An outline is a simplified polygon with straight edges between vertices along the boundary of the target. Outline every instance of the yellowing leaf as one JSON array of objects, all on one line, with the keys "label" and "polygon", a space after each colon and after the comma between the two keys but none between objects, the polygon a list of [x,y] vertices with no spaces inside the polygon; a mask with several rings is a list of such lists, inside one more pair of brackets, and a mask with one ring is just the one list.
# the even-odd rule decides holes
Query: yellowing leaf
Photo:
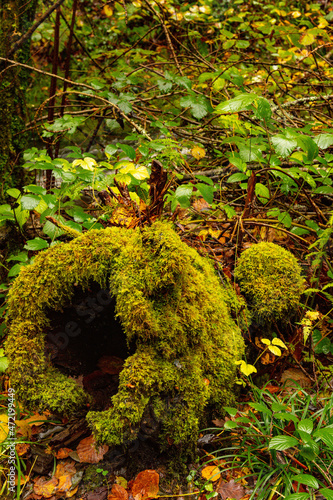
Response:
[{"label": "yellowing leaf", "polygon": [[205,157],[206,154],[205,149],[202,148],[198,146],[194,146],[191,151],[192,156],[196,159],[199,160],[204,157]]},{"label": "yellowing leaf", "polygon": [[272,344],[276,346],[283,347],[281,348],[287,349],[287,347],[284,343],[283,341],[278,338],[274,338],[272,341]]},{"label": "yellowing leaf", "polygon": [[111,17],[113,14],[113,10],[111,6],[107,4],[106,4],[103,9],[103,12],[107,17]]},{"label": "yellowing leaf", "polygon": [[301,13],[298,11],[293,11],[291,14],[293,18],[297,18],[301,16]]},{"label": "yellowing leaf", "polygon": [[207,466],[202,470],[201,474],[204,479],[212,481],[216,481],[220,478],[221,474],[220,469],[216,466]]},{"label": "yellowing leaf", "polygon": [[281,356],[282,352],[281,351],[277,346],[271,345],[269,346],[268,347],[269,351],[273,353],[273,354],[277,356]]},{"label": "yellowing leaf", "polygon": [[271,341],[269,339],[263,338],[261,339],[260,339],[262,343],[269,346],[270,344],[271,346]]},{"label": "yellowing leaf", "polygon": [[316,37],[311,33],[307,32],[305,32],[302,36],[300,40],[300,43],[303,45],[310,45],[315,42]]},{"label": "yellowing leaf", "polygon": [[240,365],[240,370],[244,375],[248,376],[252,373],[256,373],[257,371],[257,370],[253,365],[247,364],[246,363],[244,360],[239,360],[241,361],[237,361],[236,364]]},{"label": "yellowing leaf", "polygon": [[0,417],[0,442],[3,442],[7,438],[9,430],[8,429],[8,415],[6,414],[1,414]]},{"label": "yellowing leaf", "polygon": [[92,171],[97,167],[98,167],[98,165],[95,159],[88,157],[87,157],[83,159],[77,159],[73,161],[72,166],[74,167],[78,165],[85,169]]}]

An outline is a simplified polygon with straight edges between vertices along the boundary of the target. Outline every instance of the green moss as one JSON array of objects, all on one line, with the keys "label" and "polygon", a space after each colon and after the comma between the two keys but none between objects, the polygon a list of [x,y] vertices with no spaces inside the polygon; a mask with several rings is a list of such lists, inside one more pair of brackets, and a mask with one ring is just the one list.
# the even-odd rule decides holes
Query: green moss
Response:
[{"label": "green moss", "polygon": [[161,443],[173,442],[182,452],[194,449],[205,407],[209,404],[219,407],[234,402],[235,361],[243,355],[243,343],[239,328],[231,318],[227,304],[232,296],[221,286],[210,262],[199,256],[197,252],[184,244],[168,224],[159,222],[140,231],[117,228],[89,231],[70,242],[58,245],[38,255],[33,264],[24,268],[14,283],[9,295],[9,320],[10,332],[6,346],[6,353],[10,361],[11,380],[21,399],[30,407],[42,409],[48,408],[69,414],[86,404],[87,398],[82,389],[50,365],[44,354],[44,332],[48,325],[47,311],[51,308],[57,310],[69,303],[78,284],[85,288],[93,281],[109,289],[116,301],[116,314],[119,318],[128,341],[136,343],[136,353],[127,359],[121,373],[118,393],[112,399],[112,408],[103,412],[89,412],[87,418],[98,441],[116,445],[136,438],[143,414],[148,404],[152,407],[161,425]]},{"label": "green moss", "polygon": [[273,243],[262,242],[254,245],[242,253],[235,271],[235,276],[242,292],[245,296],[247,300],[254,318],[261,323],[267,323],[273,320],[285,320],[289,319],[291,314],[297,309],[304,284],[304,280],[301,276],[301,269],[295,257],[288,251]]}]

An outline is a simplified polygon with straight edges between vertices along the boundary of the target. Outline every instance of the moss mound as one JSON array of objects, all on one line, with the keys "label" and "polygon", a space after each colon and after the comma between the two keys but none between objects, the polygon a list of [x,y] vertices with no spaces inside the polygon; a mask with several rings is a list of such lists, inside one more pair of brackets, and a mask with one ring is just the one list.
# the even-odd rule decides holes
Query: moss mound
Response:
[{"label": "moss mound", "polygon": [[208,403],[217,406],[232,404],[235,373],[234,361],[242,357],[243,343],[239,329],[232,319],[226,303],[230,303],[230,291],[226,292],[220,284],[211,264],[194,250],[184,244],[168,224],[158,222],[140,231],[117,228],[89,231],[70,242],[58,245],[38,255],[33,264],[24,268],[14,283],[9,296],[9,334],[5,350],[10,361],[11,382],[18,392],[19,398],[32,408],[47,409],[71,415],[87,403],[88,397],[73,379],[67,377],[54,368],[45,355],[45,332],[50,323],[47,314],[48,309],[59,310],[71,301],[76,285],[86,289],[92,281],[109,290],[116,302],[116,314],[120,319],[127,341],[135,344],[135,353],[127,359],[122,370],[117,394],[113,396],[111,408],[105,411],[88,413],[87,419],[99,441],[111,444],[119,444],[136,438],[145,410],[149,407],[161,425],[161,443],[171,442],[183,449],[193,448],[196,441],[201,418]]},{"label": "moss mound", "polygon": [[248,301],[249,307],[254,319],[261,323],[266,323],[274,319],[279,320],[288,319],[299,305],[300,296],[303,290],[304,280],[301,276],[301,268],[298,263],[296,258],[288,251],[273,243],[263,242],[253,245],[242,253],[235,271],[235,277],[239,285],[242,292]]}]

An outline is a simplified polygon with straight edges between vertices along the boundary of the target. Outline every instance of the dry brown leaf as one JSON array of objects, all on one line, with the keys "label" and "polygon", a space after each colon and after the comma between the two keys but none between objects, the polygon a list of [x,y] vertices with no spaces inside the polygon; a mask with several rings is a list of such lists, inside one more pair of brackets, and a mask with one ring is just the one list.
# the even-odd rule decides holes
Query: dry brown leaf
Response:
[{"label": "dry brown leaf", "polygon": [[312,385],[311,381],[300,369],[296,368],[292,368],[285,370],[282,374],[281,378],[281,382],[283,383],[285,382],[286,387],[293,387],[297,388],[298,386],[292,381],[294,381],[302,387],[302,388],[311,387]]},{"label": "dry brown leaf", "polygon": [[122,371],[124,363],[124,360],[118,357],[114,356],[109,356],[105,355],[100,358],[98,362],[98,366],[101,370],[103,373],[112,374],[118,374]]},{"label": "dry brown leaf", "polygon": [[32,434],[32,430],[30,425],[28,421],[26,420],[16,420],[17,431],[17,435],[30,439]]},{"label": "dry brown leaf", "polygon": [[212,422],[215,426],[220,428],[224,427],[225,421],[225,420],[218,419],[214,419],[213,421],[212,419]]},{"label": "dry brown leaf", "polygon": [[195,210],[201,212],[199,211],[204,211],[209,209],[210,207],[209,203],[204,200],[204,198],[198,198],[194,200],[192,205]]},{"label": "dry brown leaf", "polygon": [[96,443],[95,439],[92,435],[80,441],[79,445],[77,447],[77,452],[81,463],[97,463],[104,458],[103,457],[109,448],[107,445],[100,445],[96,451]]},{"label": "dry brown leaf", "polygon": [[212,481],[217,481],[219,478],[220,480],[221,474],[220,469],[216,466],[205,466],[201,472],[202,477],[207,480]]},{"label": "dry brown leaf", "polygon": [[219,488],[218,486],[217,492],[221,495],[222,499],[222,500],[226,500],[229,498],[239,500],[243,498],[245,494],[245,488],[238,483],[236,483],[233,479],[226,483],[220,483]]},{"label": "dry brown leaf", "polygon": [[107,500],[128,500],[128,493],[124,487],[118,484],[114,484],[112,487],[111,491],[112,492],[108,495]]},{"label": "dry brown leaf", "polygon": [[159,474],[154,470],[146,470],[139,473],[134,481],[132,488],[132,494],[135,500],[145,500],[149,498],[156,498],[158,494],[159,488]]},{"label": "dry brown leaf", "polygon": [[38,477],[34,485],[34,493],[35,493],[42,496],[42,498],[49,498],[53,496],[57,489],[58,484],[59,480],[58,479],[54,477],[50,479],[47,479],[43,477]]}]

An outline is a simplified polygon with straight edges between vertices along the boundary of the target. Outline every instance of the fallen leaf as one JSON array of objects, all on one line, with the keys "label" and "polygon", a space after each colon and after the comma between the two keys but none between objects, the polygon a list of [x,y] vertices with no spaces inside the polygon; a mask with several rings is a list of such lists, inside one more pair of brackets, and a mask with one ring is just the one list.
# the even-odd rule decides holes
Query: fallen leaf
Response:
[{"label": "fallen leaf", "polygon": [[128,500],[128,493],[124,487],[118,484],[114,484],[112,487],[111,491],[112,492],[108,495],[107,500]]},{"label": "fallen leaf", "polygon": [[60,448],[56,454],[56,458],[59,459],[64,459],[68,457],[73,450],[72,450],[69,448]]},{"label": "fallen leaf", "polygon": [[245,490],[244,487],[237,483],[232,479],[227,483],[220,483],[219,488],[218,486],[217,492],[221,495],[222,499],[222,500],[226,500],[230,498],[238,500],[242,499],[245,494]]},{"label": "fallen leaf", "polygon": [[192,206],[195,210],[200,212],[201,211],[208,210],[210,207],[209,203],[204,200],[204,198],[198,198],[194,200]]},{"label": "fallen leaf", "polygon": [[0,442],[3,442],[7,438],[9,430],[8,429],[8,415],[6,414],[0,414]]},{"label": "fallen leaf", "polygon": [[78,454],[81,463],[97,463],[102,460],[104,455],[108,451],[109,447],[106,445],[99,446],[96,451],[96,443],[95,439],[92,435],[82,440],[81,440],[76,450]]},{"label": "fallen leaf", "polygon": [[15,449],[16,447],[16,451],[19,456],[23,456],[27,453],[30,448],[30,444],[26,443],[17,443]]},{"label": "fallen leaf", "polygon": [[197,160],[199,160],[204,157],[205,157],[206,154],[205,149],[202,148],[198,146],[194,146],[191,151],[192,156]]},{"label": "fallen leaf", "polygon": [[[299,384],[302,388],[311,387],[312,385],[311,381],[300,369],[296,368],[292,368],[285,370],[282,374],[281,378],[281,382],[284,383],[286,387],[299,387],[296,385]],[[297,384],[294,383],[295,381]]]},{"label": "fallen leaf", "polygon": [[58,479],[54,477],[50,479],[47,479],[43,477],[38,477],[34,485],[34,493],[43,497],[41,498],[48,498],[52,497],[55,492],[56,492],[59,480]]},{"label": "fallen leaf", "polygon": [[219,478],[220,480],[221,473],[219,468],[215,466],[206,466],[201,472],[202,477],[207,480],[213,481],[213,482],[218,480]]},{"label": "fallen leaf", "polygon": [[225,420],[218,419],[214,419],[213,421],[212,419],[212,423],[217,427],[224,427],[225,421]]},{"label": "fallen leaf", "polygon": [[145,500],[149,498],[156,498],[158,494],[159,488],[159,474],[154,470],[146,470],[139,473],[135,479],[132,488],[132,494],[135,500]]},{"label": "fallen leaf", "polygon": [[105,355],[100,358],[98,362],[98,366],[101,370],[103,373],[114,374],[118,374],[122,371],[124,363],[124,360],[118,357],[114,356],[109,356]]}]

